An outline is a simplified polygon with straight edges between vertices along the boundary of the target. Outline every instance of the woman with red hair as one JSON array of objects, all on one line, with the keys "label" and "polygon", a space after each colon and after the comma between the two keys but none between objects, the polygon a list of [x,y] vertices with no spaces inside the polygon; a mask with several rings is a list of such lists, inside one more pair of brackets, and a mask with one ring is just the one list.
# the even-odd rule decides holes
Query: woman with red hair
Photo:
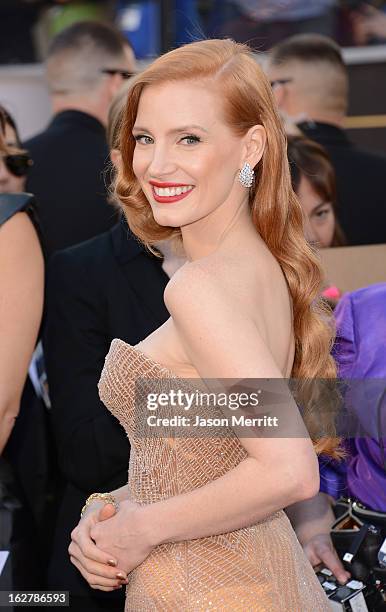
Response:
[{"label": "woman with red hair", "polygon": [[[246,46],[227,40],[208,40],[187,45],[162,56],[134,79],[130,89],[120,137],[121,159],[115,188],[133,232],[150,248],[169,237],[182,246],[188,262],[170,279],[163,296],[171,318],[136,347],[114,339],[99,384],[101,398],[125,428],[132,445],[128,486],[110,493],[95,493],[87,500],[80,523],[73,531],[69,550],[72,561],[92,587],[107,590],[127,584],[126,610],[329,610],[328,603],[282,509],[315,494],[319,488],[317,453],[338,454],[332,418],[324,423],[322,438],[314,410],[302,399],[311,440],[303,426],[296,404],[288,397],[279,416],[295,427],[296,437],[281,433],[261,435],[248,429],[236,432],[221,420],[203,435],[191,428],[188,437],[169,425],[173,412],[171,400],[156,409],[164,428],[152,433],[141,380],[146,378],[152,397],[170,386],[193,390],[205,379],[227,380],[242,386],[242,380],[273,379],[283,391],[285,378],[335,378],[335,366],[329,352],[333,334],[320,301],[321,273],[317,258],[304,238],[301,208],[292,189],[283,130],[273,102],[270,85]],[[213,406],[200,411],[200,418],[213,416]]]}]

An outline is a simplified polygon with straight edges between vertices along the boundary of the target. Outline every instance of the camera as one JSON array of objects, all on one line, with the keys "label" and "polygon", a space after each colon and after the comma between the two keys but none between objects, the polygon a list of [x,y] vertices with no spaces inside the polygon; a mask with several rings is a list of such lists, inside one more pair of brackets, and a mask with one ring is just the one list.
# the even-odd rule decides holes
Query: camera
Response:
[{"label": "camera", "polygon": [[330,570],[326,568],[320,568],[317,572],[317,576],[330,602],[331,609],[337,611],[352,610],[360,612],[386,612],[386,516],[382,513],[369,510],[358,502],[352,502],[346,503],[346,512],[342,503],[338,517],[331,529],[331,538],[336,551],[345,568],[351,575],[351,580],[344,585],[338,583]]},{"label": "camera", "polygon": [[337,612],[353,611],[358,612],[385,612],[386,608],[386,601],[383,596],[382,590],[379,584],[375,581],[364,582],[352,579],[344,585],[339,584],[330,570],[324,567],[315,573],[319,581],[327,597],[328,597],[331,610]]}]

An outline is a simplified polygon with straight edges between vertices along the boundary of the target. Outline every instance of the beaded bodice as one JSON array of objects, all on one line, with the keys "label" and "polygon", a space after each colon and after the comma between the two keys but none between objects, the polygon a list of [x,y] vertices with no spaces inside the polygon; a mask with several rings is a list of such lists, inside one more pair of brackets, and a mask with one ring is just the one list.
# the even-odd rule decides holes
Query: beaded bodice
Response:
[{"label": "beaded bodice", "polygon": [[[149,503],[195,489],[219,477],[237,465],[247,454],[237,438],[229,432],[225,435],[222,427],[212,428],[212,436],[209,445],[207,437],[198,435],[190,437],[178,434],[178,428],[161,427],[157,429],[157,435],[153,433],[147,424],[144,398],[139,396],[141,389],[140,385],[135,386],[136,379],[146,377],[151,383],[151,392],[166,392],[168,379],[174,387],[177,378],[170,370],[152,360],[138,349],[127,344],[120,340],[114,340],[99,385],[101,398],[105,404],[118,419],[127,432],[131,445],[131,452],[136,461],[130,461],[129,480],[130,497],[138,503]],[[159,415],[169,419],[175,415],[175,408],[165,405]],[[187,387],[187,383],[194,382],[178,379],[182,388]],[[141,407],[140,414],[135,410]]]},{"label": "beaded bodice", "polygon": [[[146,560],[129,575],[125,611],[140,612],[154,611],[183,612],[203,612],[209,610],[236,612],[327,612],[330,607],[309,563],[306,559],[284,512],[278,511],[257,524],[224,534],[184,542],[164,544],[156,548]],[[149,358],[137,348],[117,339],[112,342],[99,383],[100,397],[126,430],[131,446],[128,485],[130,499],[142,504],[149,504],[199,488],[220,477],[240,463],[248,455],[236,435],[205,437],[175,437],[167,430],[160,436],[149,435],[143,405],[135,382],[140,378],[150,378],[153,390],[157,391],[157,380],[163,391],[168,378],[174,383],[181,380],[167,368]],[[164,406],[163,415],[170,415],[170,407]],[[249,486],[260,486],[257,481]]]}]

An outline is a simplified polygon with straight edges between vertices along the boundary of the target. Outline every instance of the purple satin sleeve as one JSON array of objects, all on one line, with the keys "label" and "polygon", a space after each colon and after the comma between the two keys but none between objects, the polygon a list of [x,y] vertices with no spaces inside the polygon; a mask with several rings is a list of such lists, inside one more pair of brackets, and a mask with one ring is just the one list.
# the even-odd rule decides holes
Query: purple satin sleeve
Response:
[{"label": "purple satin sleeve", "polygon": [[[346,406],[349,405],[360,426],[361,434],[344,442],[348,452],[347,458],[341,462],[335,462],[325,458],[320,458],[320,490],[338,498],[346,488],[345,493],[359,500],[371,509],[386,512],[386,474],[378,438],[379,433],[377,425],[376,407],[386,380],[386,282],[365,288],[344,296],[335,311],[337,330],[337,337],[333,352],[338,368],[340,378],[352,381],[352,388],[346,398]],[[386,417],[384,408],[382,408],[382,423]],[[383,423],[381,429],[383,433],[386,428]]]},{"label": "purple satin sleeve", "polygon": [[329,495],[336,499],[342,496],[348,496],[347,483],[347,466],[345,460],[339,462],[322,456],[319,459],[320,485],[320,491]]},{"label": "purple satin sleeve", "polygon": [[349,494],[359,500],[365,505],[374,510],[386,512],[386,473],[382,465],[381,459],[380,448],[378,442],[369,438],[358,438],[352,441],[353,452],[352,457],[348,464],[347,475],[347,485]]}]

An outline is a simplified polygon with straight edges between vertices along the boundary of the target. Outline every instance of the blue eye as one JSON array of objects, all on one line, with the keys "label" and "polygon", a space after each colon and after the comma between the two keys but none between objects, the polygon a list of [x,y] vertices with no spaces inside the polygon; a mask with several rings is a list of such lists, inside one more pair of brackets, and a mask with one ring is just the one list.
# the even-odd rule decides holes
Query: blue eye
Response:
[{"label": "blue eye", "polygon": [[191,134],[181,138],[181,141],[186,141],[186,144],[191,145],[193,145],[201,141],[201,140],[199,137],[192,134]]},{"label": "blue eye", "polygon": [[135,141],[141,144],[145,144],[145,145],[154,143],[153,142],[153,140],[150,136],[142,134],[137,134],[139,135],[134,136]]}]

